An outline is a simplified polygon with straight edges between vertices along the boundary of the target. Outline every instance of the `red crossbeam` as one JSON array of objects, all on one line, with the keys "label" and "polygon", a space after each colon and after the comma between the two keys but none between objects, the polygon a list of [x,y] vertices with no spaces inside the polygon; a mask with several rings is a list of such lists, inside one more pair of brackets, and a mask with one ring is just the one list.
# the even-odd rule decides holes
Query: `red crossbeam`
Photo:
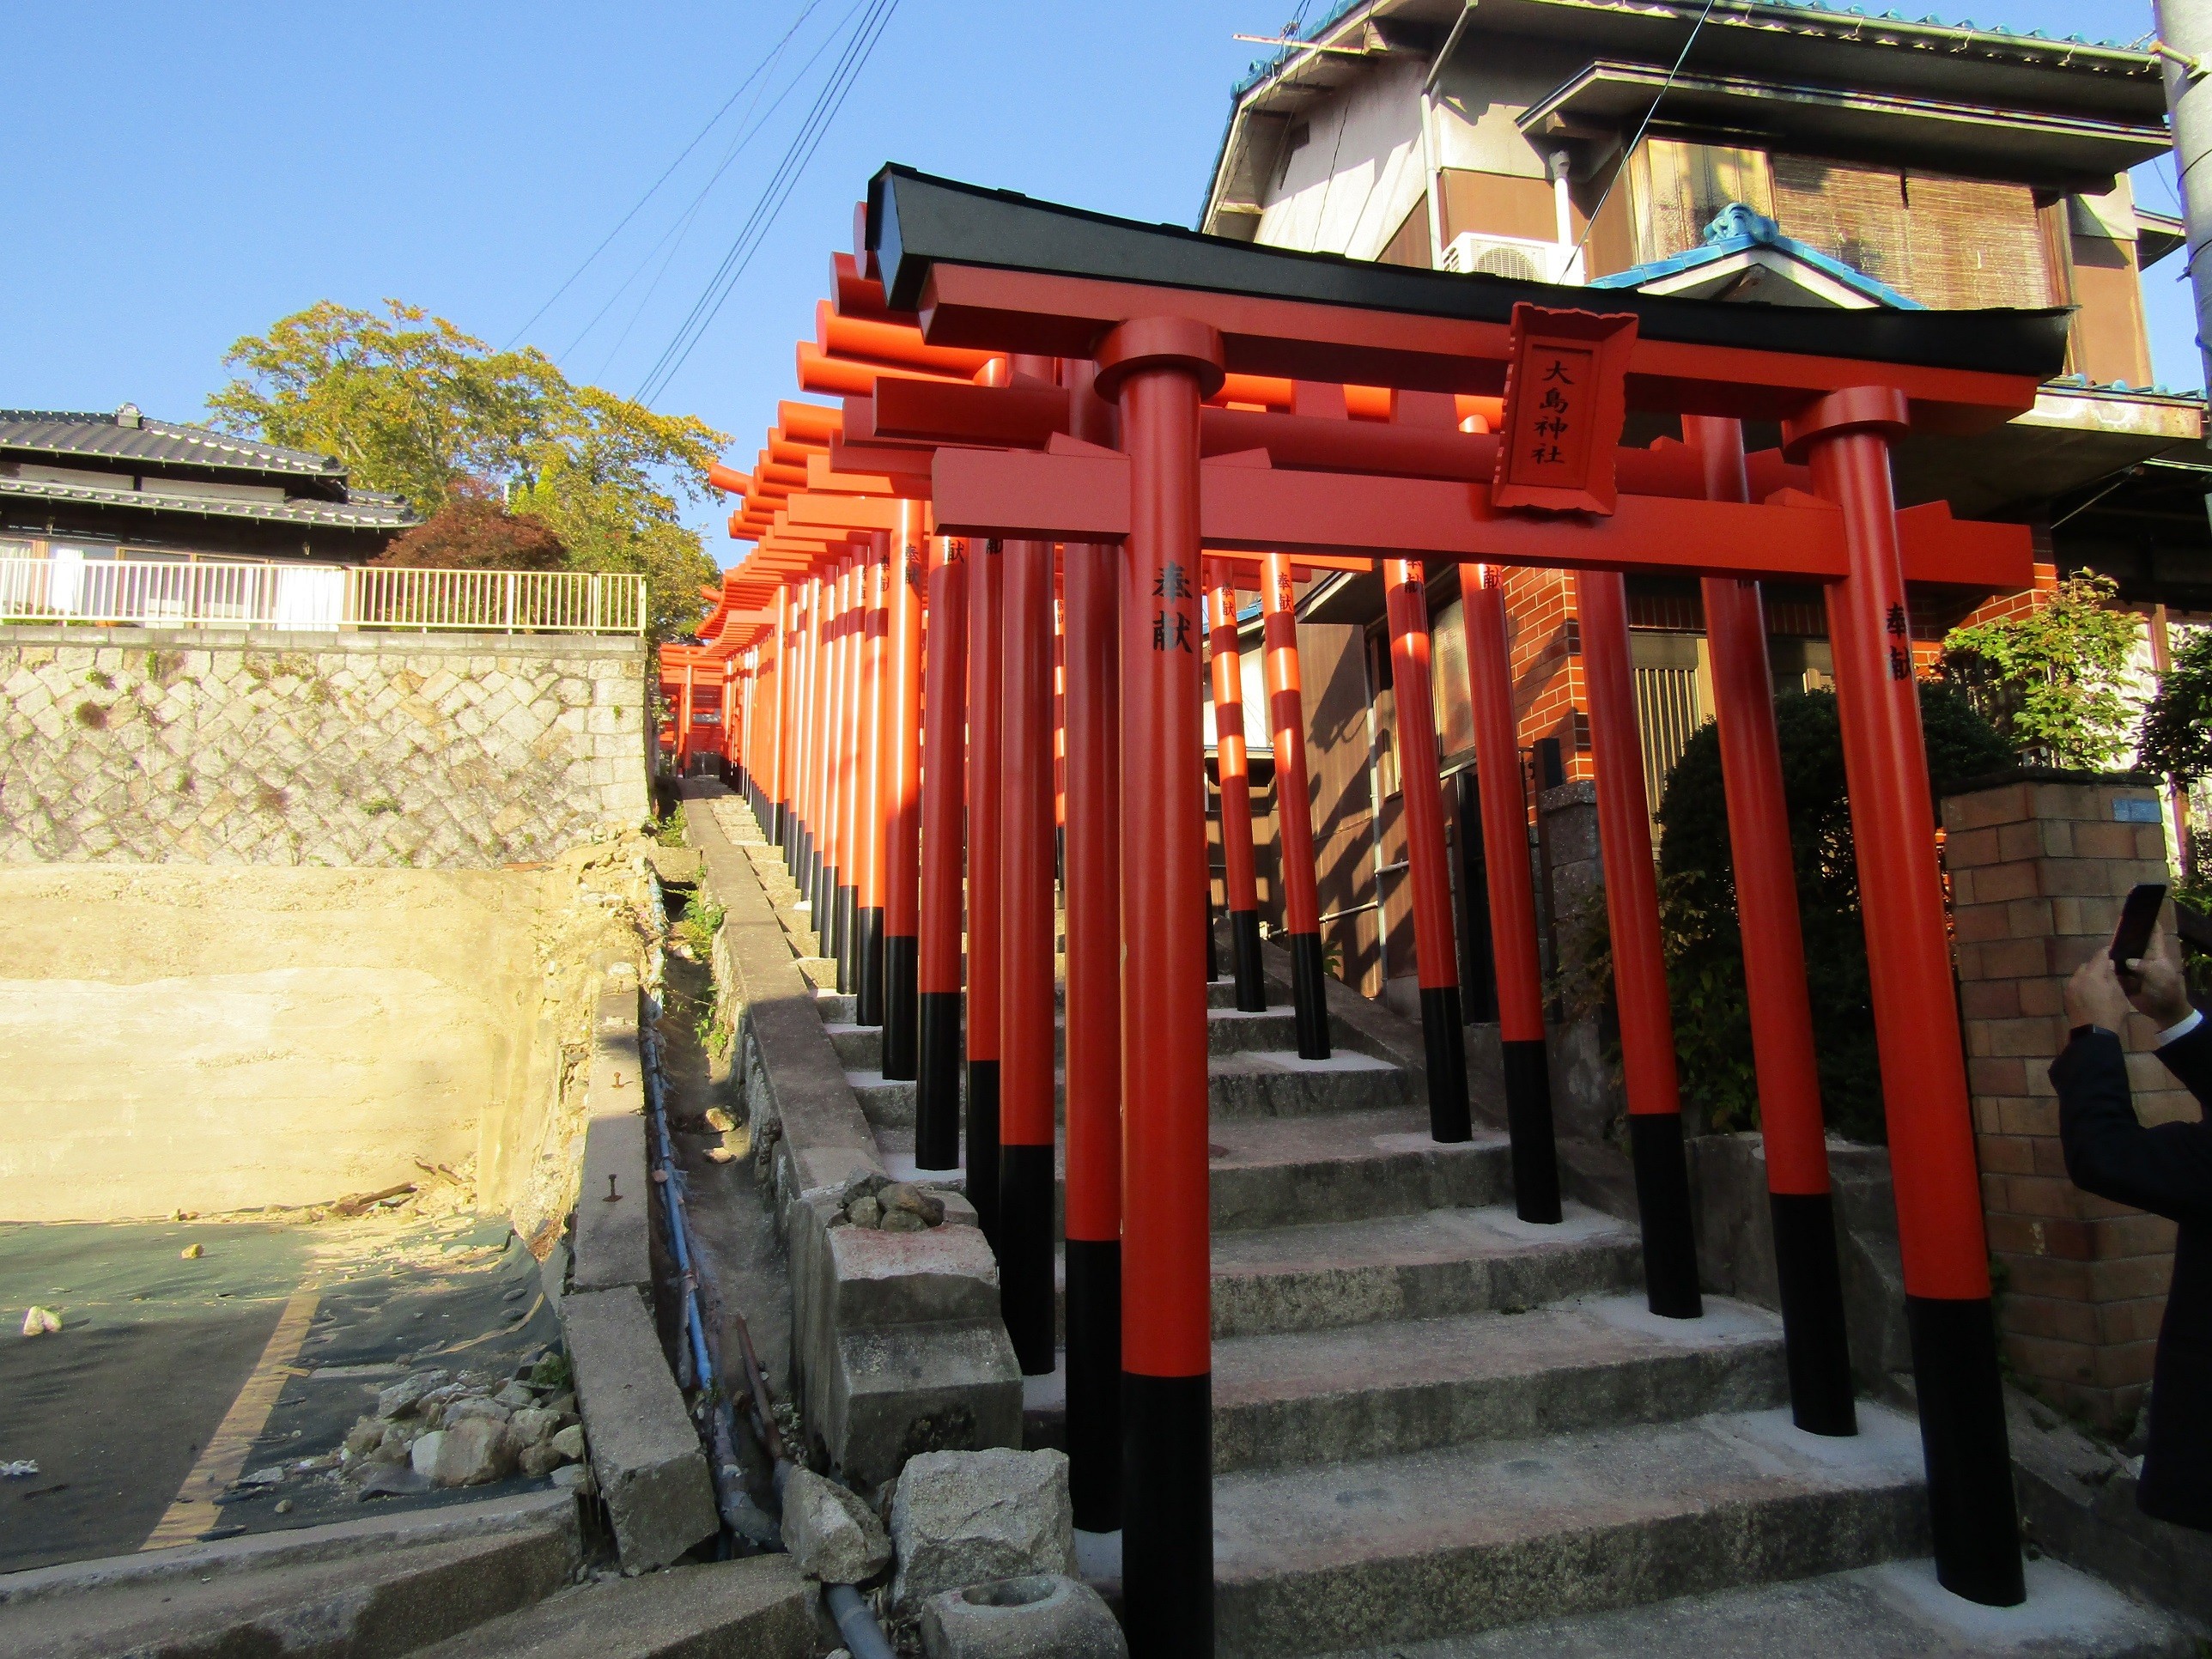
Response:
[{"label": "red crossbeam", "polygon": [[[1625,494],[1611,517],[1535,515],[1497,511],[1482,483],[1281,470],[1216,462],[1201,467],[1201,532],[1208,548],[1346,553],[1432,561],[1822,582],[1841,579],[1848,568],[1841,516],[1833,507],[1790,492],[1765,506]],[[934,505],[941,533],[1119,543],[1130,532],[1129,464],[1121,456],[944,448],[934,457]],[[2027,526],[1954,520],[1942,504],[1899,514],[1907,580],[1996,592],[2032,586],[2033,542]]]}]

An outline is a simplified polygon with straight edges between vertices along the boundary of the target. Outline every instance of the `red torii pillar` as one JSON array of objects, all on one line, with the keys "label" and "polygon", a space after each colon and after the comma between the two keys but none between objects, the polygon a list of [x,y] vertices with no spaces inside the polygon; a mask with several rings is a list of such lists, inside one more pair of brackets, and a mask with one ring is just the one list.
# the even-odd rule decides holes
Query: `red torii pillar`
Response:
[{"label": "red torii pillar", "polygon": [[969,654],[968,544],[960,538],[932,537],[928,544],[927,632],[924,715],[927,726],[922,757],[917,1091],[915,1155],[919,1169],[947,1171],[959,1167],[964,842]]},{"label": "red torii pillar", "polygon": [[1702,1315],[1688,1192],[1674,1046],[1661,936],[1648,805],[1635,703],[1625,580],[1618,570],[1578,572],[1576,586],[1596,782],[1601,859],[1649,1305],[1654,1314],[1685,1319]]},{"label": "red torii pillar", "polygon": [[[1759,583],[1705,578],[1702,592],[1714,685],[1730,842],[1794,1421],[1808,1432],[1846,1436],[1857,1431],[1788,811],[1783,784],[1762,595]],[[1703,459],[1709,495],[1716,500],[1751,500],[1740,421],[1686,416],[1684,434]]]},{"label": "red torii pillar", "polygon": [[824,730],[831,708],[834,626],[830,612],[835,607],[836,587],[835,565],[810,575],[806,649],[807,663],[805,720],[799,762],[806,796],[802,818],[809,871],[807,884],[811,919],[819,950],[827,955],[833,922],[835,881],[831,828],[827,807],[830,787],[828,744]]},{"label": "red torii pillar", "polygon": [[866,581],[865,562],[857,554],[848,554],[841,583],[844,600],[841,613],[837,699],[827,734],[835,754],[835,794],[832,809],[836,823],[838,890],[835,908],[839,992],[858,997],[860,990],[859,910],[864,860],[858,738],[866,717],[863,704]]},{"label": "red torii pillar", "polygon": [[1002,744],[1003,553],[997,538],[969,545],[969,606],[967,952],[967,1107],[965,1146],[966,1194],[978,1212],[979,1225],[995,1250],[1000,1241],[999,1183],[1000,1115],[1000,761]]},{"label": "red torii pillar", "polygon": [[890,532],[871,531],[864,542],[865,608],[862,624],[860,718],[855,730],[856,817],[860,838],[859,879],[856,883],[858,988],[855,1018],[860,1024],[883,1027],[886,979],[884,956],[890,792],[896,770],[890,763],[892,737],[887,652],[891,558]]},{"label": "red torii pillar", "polygon": [[1561,1214],[1533,879],[1528,854],[1528,807],[1519,744],[1503,592],[1484,565],[1459,566],[1476,754],[1476,772],[1501,1040],[1503,1079],[1517,1215],[1523,1222],[1556,1224]]},{"label": "red torii pillar", "polygon": [[1235,571],[1230,561],[1213,560],[1207,562],[1206,601],[1211,623],[1208,634],[1226,900],[1237,1007],[1243,1012],[1265,1012],[1267,1003],[1257,911],[1256,883]]},{"label": "red torii pillar", "polygon": [[1816,493],[1842,510],[1850,569],[1826,598],[1896,1202],[1939,1582],[1955,1593],[1985,1604],[2015,1605],[2026,1597],[1988,1271],[1987,1247],[1915,681],[1889,455],[1890,441],[1910,428],[1907,400],[1893,388],[1861,387],[1826,395],[1784,424],[1785,447],[1810,459]]},{"label": "red torii pillar", "polygon": [[884,991],[883,1073],[887,1079],[914,1080],[919,1076],[920,787],[924,562],[927,532],[926,509],[918,501],[900,501],[886,580],[883,767],[884,781]]},{"label": "red torii pillar", "polygon": [[1279,864],[1291,964],[1294,1021],[1299,1054],[1305,1059],[1328,1059],[1331,1043],[1316,879],[1291,560],[1272,552],[1263,557],[1261,581],[1265,681],[1269,701],[1273,752]]},{"label": "red torii pillar", "polygon": [[[1070,543],[1064,550],[1066,1027],[1066,1434],[1074,1525],[1085,1531],[1110,1532],[1121,1528],[1121,775],[1119,694],[1121,551],[1111,546]],[[1093,364],[1070,360],[1061,364],[1071,401],[1071,429],[1081,440],[1113,444],[1113,411],[1095,396]]]},{"label": "red torii pillar", "polygon": [[1221,337],[1212,327],[1179,319],[1144,319],[1118,325],[1098,349],[1098,392],[1120,404],[1122,446],[1130,460],[1131,527],[1122,558],[1123,859],[1123,1167],[1141,1174],[1124,1188],[1122,1249],[1127,1284],[1122,1334],[1124,1622],[1133,1652],[1164,1658],[1212,1654],[1212,1595],[1207,1016],[1203,941],[1189,920],[1203,909],[1206,882],[1200,674],[1195,599],[1200,563],[1199,404],[1223,380]]},{"label": "red torii pillar", "polygon": [[1385,560],[1382,568],[1396,708],[1395,731],[1407,835],[1432,1139],[1447,1145],[1472,1139],[1461,1006],[1431,676],[1429,619],[1421,567],[1409,560]]},{"label": "red torii pillar", "polygon": [[1048,1375],[1055,1365],[1054,1219],[1055,1058],[1054,715],[1054,548],[1049,542],[1013,539],[1003,543],[1000,858],[999,1254],[1005,1322],[1024,1374]]}]

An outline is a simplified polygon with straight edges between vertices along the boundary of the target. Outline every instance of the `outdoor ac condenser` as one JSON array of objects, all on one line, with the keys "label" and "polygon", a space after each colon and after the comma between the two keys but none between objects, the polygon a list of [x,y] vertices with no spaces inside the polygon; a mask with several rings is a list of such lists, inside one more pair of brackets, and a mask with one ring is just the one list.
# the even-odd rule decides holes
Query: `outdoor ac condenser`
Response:
[{"label": "outdoor ac condenser", "polygon": [[1483,274],[1522,281],[1580,285],[1583,262],[1571,246],[1551,241],[1464,232],[1455,237],[1443,252],[1443,269],[1460,274]]}]

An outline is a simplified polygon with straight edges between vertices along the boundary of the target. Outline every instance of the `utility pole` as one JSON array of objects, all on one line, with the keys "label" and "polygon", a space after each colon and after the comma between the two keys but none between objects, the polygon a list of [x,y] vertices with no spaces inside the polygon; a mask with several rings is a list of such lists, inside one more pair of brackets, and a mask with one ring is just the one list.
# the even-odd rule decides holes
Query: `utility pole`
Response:
[{"label": "utility pole", "polygon": [[2212,164],[2207,161],[2212,149],[2212,0],[2154,0],[2154,15],[2158,36],[2154,49],[2161,59],[2172,129],[2179,188],[2185,217],[2190,271],[2196,302],[2198,346],[2207,370],[2206,387],[2212,389]]}]

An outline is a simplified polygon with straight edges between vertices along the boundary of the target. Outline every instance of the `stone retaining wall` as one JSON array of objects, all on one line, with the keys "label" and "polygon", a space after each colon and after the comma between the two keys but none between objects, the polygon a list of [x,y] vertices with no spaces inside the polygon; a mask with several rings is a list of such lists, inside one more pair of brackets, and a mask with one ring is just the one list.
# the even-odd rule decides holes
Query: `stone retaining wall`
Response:
[{"label": "stone retaining wall", "polygon": [[0,627],[0,862],[203,863],[486,868],[551,857],[609,823],[633,824],[649,815],[645,641],[636,637]]}]

